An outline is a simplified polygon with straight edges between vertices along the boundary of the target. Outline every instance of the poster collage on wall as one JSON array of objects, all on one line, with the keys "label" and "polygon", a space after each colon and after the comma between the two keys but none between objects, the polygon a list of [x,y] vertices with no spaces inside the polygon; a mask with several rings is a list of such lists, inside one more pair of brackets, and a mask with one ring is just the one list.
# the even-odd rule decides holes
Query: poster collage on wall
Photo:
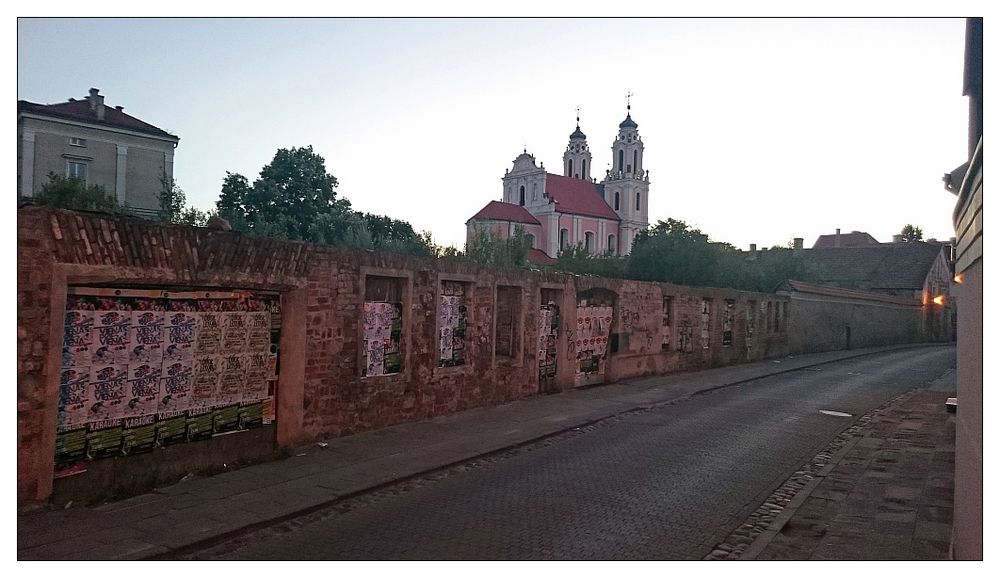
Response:
[{"label": "poster collage on wall", "polygon": [[65,310],[55,462],[57,472],[82,461],[151,451],[156,447],[197,440],[273,422],[280,306],[278,295],[254,295],[248,292],[186,293],[101,288],[71,288]]},{"label": "poster collage on wall", "polygon": [[557,370],[557,355],[558,327],[560,322],[558,306],[551,303],[540,307],[539,318],[539,340],[538,344],[539,376],[540,380],[550,379],[555,377]]},{"label": "poster collage on wall", "polygon": [[371,377],[396,374],[402,372],[402,357],[400,352],[402,329],[402,303],[396,302],[366,301],[363,307],[363,348],[362,377]]},{"label": "poster collage on wall", "polygon": [[578,365],[578,374],[585,374],[598,373],[604,371],[602,361],[605,357],[611,330],[613,310],[612,305],[596,304],[589,304],[587,300],[578,301],[577,314],[576,353]]},{"label": "poster collage on wall", "polygon": [[439,367],[445,367],[460,366],[466,364],[465,351],[467,326],[468,322],[465,285],[460,282],[442,281],[439,299],[438,316],[439,338]]}]

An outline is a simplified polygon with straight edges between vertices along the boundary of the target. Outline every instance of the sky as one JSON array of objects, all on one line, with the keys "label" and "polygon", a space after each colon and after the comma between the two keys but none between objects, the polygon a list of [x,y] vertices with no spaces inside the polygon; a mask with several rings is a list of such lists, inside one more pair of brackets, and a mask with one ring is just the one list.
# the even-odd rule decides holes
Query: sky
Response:
[{"label": "sky", "polygon": [[17,99],[50,104],[86,96],[89,87],[99,88],[107,103],[179,137],[173,176],[193,207],[213,209],[227,171],[254,179],[279,149],[312,145],[355,209],[409,221],[416,230],[430,230],[437,244],[463,246],[466,220],[490,201],[502,198],[501,178],[524,148],[557,175],[578,109],[593,157],[594,177],[602,178],[631,91],[631,111],[645,146],[644,167],[650,171],[649,222],[676,218],[736,247],[786,245],[799,236],[809,248],[819,235],[858,230],[886,243],[908,223],[922,228],[925,239],[954,237],[951,215],[956,198],[943,189],[941,176],[967,160],[967,99],[962,96],[963,18],[874,18],[404,19],[19,18],[17,22]]}]

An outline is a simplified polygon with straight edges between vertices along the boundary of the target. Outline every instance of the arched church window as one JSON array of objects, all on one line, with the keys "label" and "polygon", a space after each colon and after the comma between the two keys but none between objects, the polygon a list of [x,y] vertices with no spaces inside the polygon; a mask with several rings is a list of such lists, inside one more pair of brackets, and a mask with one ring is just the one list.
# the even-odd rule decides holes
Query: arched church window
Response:
[{"label": "arched church window", "polygon": [[590,232],[585,232],[584,245],[585,250],[589,253],[593,251],[594,245],[594,233]]},{"label": "arched church window", "polygon": [[607,241],[607,251],[612,254],[614,254],[616,249],[615,242],[615,235],[609,235]]},{"label": "arched church window", "polygon": [[637,192],[636,195],[636,203],[635,207],[636,211],[640,211],[640,199],[641,193]]},{"label": "arched church window", "polygon": [[633,152],[633,165],[632,165],[637,171],[638,169],[638,152],[637,150]]},{"label": "arched church window", "polygon": [[624,152],[623,150],[619,150],[618,157],[618,170],[621,171],[624,169]]},{"label": "arched church window", "polygon": [[614,209],[619,211],[620,207],[620,194],[619,192],[615,192],[614,197]]},{"label": "arched church window", "polygon": [[572,176],[573,172],[573,159],[571,158],[569,159],[568,160],[568,169],[566,177],[567,176]]},{"label": "arched church window", "polygon": [[587,171],[586,168],[586,163],[588,162],[584,158],[581,162],[581,172],[582,178],[586,178]]},{"label": "arched church window", "polygon": [[560,230],[559,237],[559,243],[560,249],[566,249],[568,242],[568,229],[564,228]]},{"label": "arched church window", "polygon": [[525,188],[522,184],[520,187],[519,204],[522,206],[526,205],[525,204]]}]

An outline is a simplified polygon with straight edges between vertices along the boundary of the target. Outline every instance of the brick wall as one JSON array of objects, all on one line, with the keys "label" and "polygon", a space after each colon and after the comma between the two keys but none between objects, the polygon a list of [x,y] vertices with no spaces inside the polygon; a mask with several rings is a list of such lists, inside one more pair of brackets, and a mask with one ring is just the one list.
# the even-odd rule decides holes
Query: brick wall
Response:
[{"label": "brick wall", "polygon": [[[18,501],[46,500],[53,492],[52,470],[57,414],[62,323],[67,287],[77,285],[186,289],[199,288],[268,290],[280,292],[282,316],[275,442],[282,447],[505,402],[539,394],[538,323],[542,289],[561,295],[557,374],[548,392],[573,388],[577,363],[570,354],[578,294],[597,289],[614,296],[614,319],[611,330],[618,347],[606,358],[605,381],[615,381],[637,376],[737,363],[788,354],[786,296],[537,272],[497,270],[466,263],[257,238],[201,228],[158,225],[138,219],[27,207],[18,210]],[[395,375],[362,377],[362,318],[366,286],[375,278],[397,278],[403,307],[402,371]],[[464,366],[438,367],[438,311],[442,279],[465,283],[468,320]],[[497,288],[518,296],[516,351],[510,356],[496,355]],[[155,466],[156,460],[172,460],[163,471],[180,472],[186,452],[174,448],[142,458],[144,470]],[[782,313],[780,324],[766,322],[767,302]],[[726,300],[731,301],[728,342],[723,341]],[[670,326],[664,326],[664,298],[671,297]],[[752,336],[747,335],[747,308],[753,312]],[[682,331],[688,334],[687,348],[680,348]],[[216,455],[229,446],[196,455]],[[711,312],[702,315],[706,300]]]}]

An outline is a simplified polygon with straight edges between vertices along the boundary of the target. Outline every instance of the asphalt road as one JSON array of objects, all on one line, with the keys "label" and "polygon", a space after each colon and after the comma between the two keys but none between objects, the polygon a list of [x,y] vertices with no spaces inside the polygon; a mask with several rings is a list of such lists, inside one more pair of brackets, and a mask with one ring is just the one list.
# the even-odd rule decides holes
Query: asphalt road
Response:
[{"label": "asphalt road", "polygon": [[[355,499],[303,517],[248,534],[192,555],[188,559],[226,559],[399,560],[422,559],[469,560],[701,559],[757,508],[772,491],[860,416],[912,388],[923,387],[955,364],[953,347],[898,351],[805,369],[693,397],[687,401],[627,415],[530,447]],[[825,414],[821,410],[849,413],[852,417]]]}]

